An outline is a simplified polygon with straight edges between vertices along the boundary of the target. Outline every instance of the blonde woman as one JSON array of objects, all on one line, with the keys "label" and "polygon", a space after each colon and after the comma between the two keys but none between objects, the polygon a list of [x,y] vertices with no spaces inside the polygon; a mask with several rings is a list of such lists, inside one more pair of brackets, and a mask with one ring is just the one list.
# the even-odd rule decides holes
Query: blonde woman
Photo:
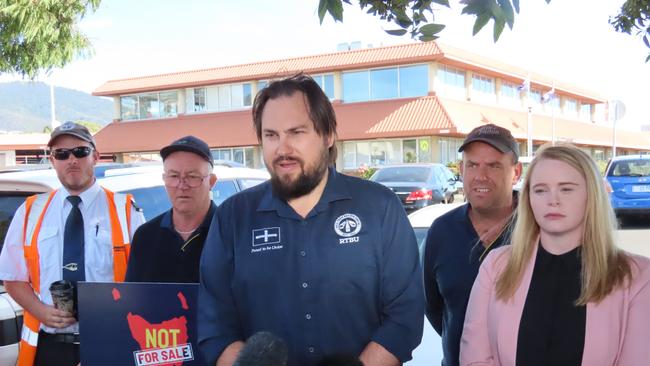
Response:
[{"label": "blonde woman", "polygon": [[615,219],[597,167],[589,156],[576,147],[569,144],[543,147],[530,165],[520,196],[515,227],[512,236],[511,245],[494,250],[484,261],[472,289],[462,336],[460,360],[461,365],[523,365],[527,366],[602,365],[635,366],[650,365],[650,259],[622,252],[615,244]]}]

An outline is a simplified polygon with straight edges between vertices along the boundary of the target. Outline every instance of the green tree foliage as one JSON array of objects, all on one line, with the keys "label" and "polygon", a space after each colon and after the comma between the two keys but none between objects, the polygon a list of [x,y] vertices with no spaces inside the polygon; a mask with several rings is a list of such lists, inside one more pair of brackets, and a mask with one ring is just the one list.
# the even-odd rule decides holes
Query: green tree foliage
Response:
[{"label": "green tree foliage", "polygon": [[[635,32],[637,36],[641,37],[646,47],[650,48],[650,0],[627,0],[621,8],[620,14],[615,17],[610,18],[610,22],[617,31],[624,33],[631,34]],[[650,61],[650,52],[645,60],[646,62]]]},{"label": "green tree foliage", "polygon": [[78,56],[88,55],[92,52],[90,42],[77,28],[78,21],[89,12],[94,12],[99,5],[101,0],[0,0],[0,73],[16,73],[34,80],[40,71],[48,71],[55,67],[62,67]]},{"label": "green tree foliage", "polygon": [[89,131],[93,134],[97,133],[103,126],[100,124],[95,122],[89,121],[77,120],[75,122],[86,127]]},{"label": "green tree foliage", "polygon": [[[357,0],[360,8],[370,14],[388,22],[393,23],[400,28],[385,31],[390,34],[400,36],[410,32],[411,37],[423,41],[429,41],[438,38],[438,34],[444,29],[446,25],[434,23],[435,13],[434,5],[450,7],[449,0]],[[519,0],[460,0],[463,5],[462,13],[475,16],[476,20],[472,31],[475,36],[491,19],[494,23],[493,34],[494,41],[497,41],[506,25],[511,29],[514,25],[515,13],[519,13]],[[336,21],[343,21],[343,2],[350,5],[352,0],[319,0],[319,16],[321,23],[328,12]],[[551,0],[545,0],[548,4]]]},{"label": "green tree foliage", "polygon": [[[449,0],[357,0],[358,5],[369,14],[396,25],[397,29],[385,30],[388,34],[400,36],[409,33],[412,38],[426,41],[435,40],[446,25],[434,23],[436,5],[450,7]],[[519,0],[459,0],[462,7],[462,13],[474,16],[473,36],[477,34],[491,21],[493,22],[493,38],[496,43],[506,26],[512,30],[514,24],[515,14],[519,13],[520,7]],[[646,46],[650,48],[650,0],[627,0],[622,7],[619,15],[610,19],[611,23],[617,31],[630,34],[635,31],[643,40]],[[326,15],[330,14],[335,21],[343,22],[343,3],[352,4],[352,0],[319,0],[318,14],[321,24]],[[650,61],[650,53],[645,61]],[[548,4],[551,0],[544,0]]]},{"label": "green tree foliage", "polygon": [[[94,122],[89,121],[77,120],[75,122],[86,127],[93,134],[97,133],[103,126],[101,124]],[[43,128],[42,132],[45,133],[51,133],[52,131],[52,127],[48,125]]]}]

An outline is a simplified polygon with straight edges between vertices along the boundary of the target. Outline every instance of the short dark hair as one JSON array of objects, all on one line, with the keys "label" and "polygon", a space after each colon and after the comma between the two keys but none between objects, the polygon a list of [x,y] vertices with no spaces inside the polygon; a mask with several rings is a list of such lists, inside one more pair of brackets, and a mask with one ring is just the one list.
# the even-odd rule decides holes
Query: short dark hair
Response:
[{"label": "short dark hair", "polygon": [[306,101],[310,118],[318,135],[322,137],[334,137],[334,144],[329,148],[329,159],[331,164],[335,163],[337,155],[336,142],[337,138],[336,131],[337,124],[334,110],[328,98],[317,83],[310,76],[300,73],[293,76],[274,81],[258,92],[255,98],[252,109],[253,121],[258,141],[262,142],[262,115],[266,104],[269,100],[284,96],[291,96],[298,92],[302,93]]}]

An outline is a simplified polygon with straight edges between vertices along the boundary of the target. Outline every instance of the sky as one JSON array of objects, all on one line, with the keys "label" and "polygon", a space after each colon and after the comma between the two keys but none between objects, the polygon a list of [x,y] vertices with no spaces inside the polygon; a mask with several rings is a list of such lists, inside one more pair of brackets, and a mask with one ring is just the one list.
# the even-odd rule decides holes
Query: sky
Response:
[{"label": "sky", "polygon": [[[93,43],[94,56],[79,60],[38,79],[56,85],[89,92],[109,80],[333,52],[339,43],[361,41],[364,47],[399,44],[414,42],[408,36],[398,37],[388,35],[383,30],[396,28],[360,11],[357,5],[344,5],[344,23],[336,23],[328,16],[321,26],[317,14],[318,0],[249,0],[245,1],[209,0],[162,1],[157,0],[103,0],[98,10],[81,20],[80,27]],[[506,28],[498,42],[493,43],[491,22],[476,36],[472,37],[473,16],[461,15],[462,5],[453,0],[451,9],[436,5],[436,21],[447,25],[439,41],[568,83],[573,83],[611,100],[622,100],[626,108],[625,116],[617,123],[617,128],[638,129],[641,124],[650,124],[650,104],[645,90],[650,83],[650,63],[643,62],[649,51],[639,38],[615,32],[607,20],[618,13],[623,0],[552,0],[549,5],[543,0],[520,1],[521,8],[512,30]],[[2,75],[0,81],[17,80],[16,76]]]}]

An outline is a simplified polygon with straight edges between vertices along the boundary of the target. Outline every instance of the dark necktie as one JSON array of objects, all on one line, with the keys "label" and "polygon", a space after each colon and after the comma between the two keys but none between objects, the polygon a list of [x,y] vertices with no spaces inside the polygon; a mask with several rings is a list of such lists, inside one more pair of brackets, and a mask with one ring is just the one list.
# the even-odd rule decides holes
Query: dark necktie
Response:
[{"label": "dark necktie", "polygon": [[78,206],[81,201],[80,196],[68,196],[67,200],[73,205],[66,221],[64,233],[63,268],[63,279],[72,281],[74,283],[85,280],[84,255],[84,226],[82,214]]}]

